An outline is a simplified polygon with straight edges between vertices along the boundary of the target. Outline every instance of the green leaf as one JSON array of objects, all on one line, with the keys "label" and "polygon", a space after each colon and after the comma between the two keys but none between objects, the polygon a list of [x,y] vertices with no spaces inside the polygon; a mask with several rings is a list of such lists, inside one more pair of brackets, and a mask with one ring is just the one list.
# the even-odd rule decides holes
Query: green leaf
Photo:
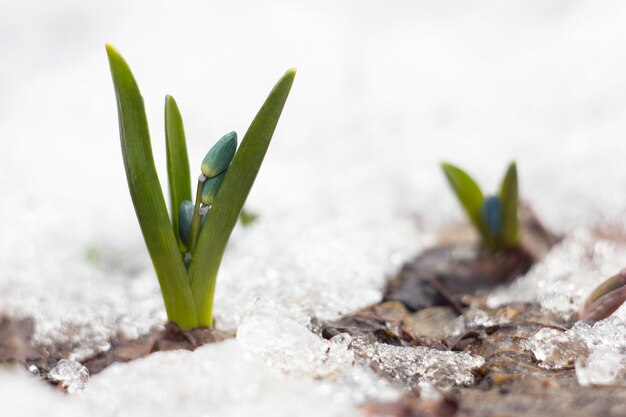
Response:
[{"label": "green leaf", "polygon": [[200,233],[197,246],[192,256],[189,272],[198,315],[198,325],[203,326],[213,326],[212,307],[217,274],[227,243],[262,163],[295,77],[295,70],[291,69],[278,81],[254,119],[246,133],[227,173],[205,225]]},{"label": "green leaf", "polygon": [[484,197],[482,192],[477,184],[466,172],[457,167],[447,163],[441,163],[442,168],[451,187],[468,216],[480,234],[484,245],[489,249],[495,249],[495,244],[494,239],[489,231],[486,223],[482,217],[481,211]]},{"label": "green leaf", "polygon": [[246,210],[245,207],[241,211],[239,220],[240,220],[242,226],[245,227],[251,226],[258,218],[258,216],[256,213]]},{"label": "green leaf", "polygon": [[160,285],[168,318],[183,328],[195,327],[197,323],[195,307],[186,272],[170,222],[154,163],[143,99],[130,69],[120,54],[111,45],[106,46],[116,96],[122,152],[130,193],[143,236],[153,263]]},{"label": "green leaf", "polygon": [[183,254],[186,248],[179,233],[179,219],[178,210],[184,200],[191,200],[191,187],[189,163],[182,118],[176,102],[172,96],[167,95],[165,102],[165,119],[166,153],[167,169],[169,186],[172,227],[179,245],[179,249]]},{"label": "green leaf", "polygon": [[515,162],[512,162],[509,166],[501,185],[500,194],[500,198],[502,202],[502,246],[507,247],[516,245],[519,241],[518,198],[518,182],[517,171]]}]

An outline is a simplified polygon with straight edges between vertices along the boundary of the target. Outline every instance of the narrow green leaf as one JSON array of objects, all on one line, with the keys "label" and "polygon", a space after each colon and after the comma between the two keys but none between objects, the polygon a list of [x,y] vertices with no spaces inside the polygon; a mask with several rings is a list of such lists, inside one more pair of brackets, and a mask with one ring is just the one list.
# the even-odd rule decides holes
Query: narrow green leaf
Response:
[{"label": "narrow green leaf", "polygon": [[495,243],[481,214],[482,206],[484,197],[482,192],[474,180],[464,171],[457,167],[447,163],[441,163],[442,168],[451,187],[468,216],[480,234],[484,245],[489,249],[494,249]]},{"label": "narrow green leaf", "polygon": [[116,94],[122,152],[130,193],[139,223],[159,281],[168,317],[182,328],[196,327],[196,310],[186,272],[168,216],[165,202],[154,164],[143,100],[130,68],[120,54],[111,46],[107,44],[106,48]]},{"label": "narrow green leaf", "polygon": [[169,187],[171,210],[171,220],[174,232],[178,242],[180,251],[185,252],[185,244],[183,243],[179,234],[179,218],[178,211],[183,201],[187,200],[191,201],[191,187],[189,163],[182,118],[176,102],[172,96],[167,95],[165,102],[165,118],[166,152],[167,168]]},{"label": "narrow green leaf", "polygon": [[515,162],[512,162],[509,166],[502,182],[500,193],[500,198],[502,202],[502,243],[504,247],[515,246],[519,241],[518,198],[518,182],[517,171]]},{"label": "narrow green leaf", "polygon": [[198,325],[203,326],[212,326],[212,306],[217,274],[227,243],[259,170],[295,77],[295,70],[291,69],[278,81],[254,119],[245,135],[228,171],[206,222],[199,236],[197,247],[192,255],[189,272],[198,315]]}]

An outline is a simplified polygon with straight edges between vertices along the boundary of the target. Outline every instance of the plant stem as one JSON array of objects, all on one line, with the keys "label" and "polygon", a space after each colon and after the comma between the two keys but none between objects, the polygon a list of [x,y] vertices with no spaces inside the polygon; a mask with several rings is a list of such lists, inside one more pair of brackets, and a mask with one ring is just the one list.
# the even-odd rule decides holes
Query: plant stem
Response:
[{"label": "plant stem", "polygon": [[206,179],[206,178],[202,173],[198,179],[198,184],[196,194],[196,199],[194,208],[194,212],[192,220],[190,237],[189,246],[189,253],[193,255],[200,230],[201,223],[202,217],[200,213],[202,194],[203,185]]},{"label": "plant stem", "polygon": [[277,83],[255,117],[244,137],[226,174],[222,185],[199,236],[196,250],[199,256],[194,256],[189,265],[189,274],[198,316],[197,325],[201,327],[211,327],[213,323],[212,308],[217,274],[228,241],[260,168],[295,77],[295,70],[290,69]]}]

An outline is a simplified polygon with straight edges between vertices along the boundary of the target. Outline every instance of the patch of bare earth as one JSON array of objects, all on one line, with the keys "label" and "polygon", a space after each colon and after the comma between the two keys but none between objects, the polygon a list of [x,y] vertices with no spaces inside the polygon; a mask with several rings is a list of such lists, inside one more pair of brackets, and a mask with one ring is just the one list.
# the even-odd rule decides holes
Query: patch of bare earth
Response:
[{"label": "patch of bare earth", "polygon": [[[223,331],[212,328],[197,328],[183,331],[172,323],[167,323],[164,328],[154,328],[147,334],[135,339],[130,339],[119,337],[109,341],[110,348],[83,359],[77,366],[84,366],[89,375],[95,375],[114,363],[131,361],[158,351],[167,351],[181,349],[192,351],[203,345],[218,342],[234,337],[234,331]],[[66,387],[63,382],[50,374],[61,361],[69,358],[75,346],[68,344],[38,344],[33,342],[33,335],[35,331],[34,321],[30,318],[14,318],[6,316],[0,316],[0,363],[11,363],[20,364],[62,390]]]}]

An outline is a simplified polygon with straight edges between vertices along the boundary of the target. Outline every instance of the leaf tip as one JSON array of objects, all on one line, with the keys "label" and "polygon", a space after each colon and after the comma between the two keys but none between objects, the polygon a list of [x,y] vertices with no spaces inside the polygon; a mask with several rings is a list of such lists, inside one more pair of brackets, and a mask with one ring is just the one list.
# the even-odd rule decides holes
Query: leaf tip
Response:
[{"label": "leaf tip", "polygon": [[112,44],[108,43],[105,44],[105,49],[109,58],[109,59],[116,58],[121,58],[121,55]]},{"label": "leaf tip", "polygon": [[169,108],[176,107],[177,109],[177,104],[173,96],[166,94],[165,97],[165,104],[166,110]]},{"label": "leaf tip", "polygon": [[454,172],[456,168],[455,166],[445,161],[440,161],[440,166],[446,176],[453,175]]},{"label": "leaf tip", "polygon": [[507,171],[512,173],[517,174],[517,168],[516,161],[511,161],[508,167]]},{"label": "leaf tip", "polygon": [[278,88],[279,85],[288,85],[288,91],[293,83],[297,70],[294,68],[289,68],[280,79],[274,88]]}]

